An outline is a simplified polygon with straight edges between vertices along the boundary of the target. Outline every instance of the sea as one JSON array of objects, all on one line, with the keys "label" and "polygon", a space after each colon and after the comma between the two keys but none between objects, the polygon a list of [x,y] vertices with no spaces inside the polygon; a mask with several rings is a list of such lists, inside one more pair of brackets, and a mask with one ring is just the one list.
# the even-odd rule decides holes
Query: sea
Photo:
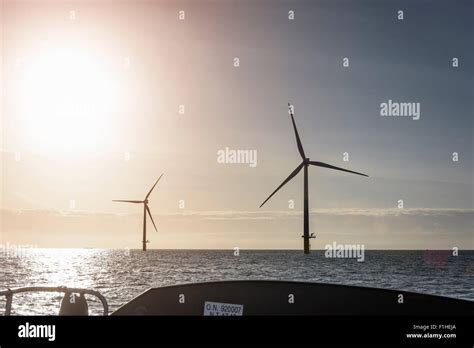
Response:
[{"label": "sea", "polygon": [[[145,252],[137,250],[75,249],[32,249],[17,255],[0,251],[0,290],[28,286],[61,286],[87,288],[97,290],[107,298],[111,312],[148,289],[154,287],[197,282],[233,280],[287,280],[342,284],[418,292],[474,301],[474,251],[460,251],[456,257],[452,251],[365,251],[364,261],[360,262],[354,258],[327,258],[324,250],[313,250],[311,254],[305,255],[299,250],[175,250],[149,250]],[[33,293],[13,296],[12,315],[57,315],[62,297],[60,293]],[[103,312],[100,302],[88,296],[90,314],[99,315]],[[5,299],[0,297],[0,310],[3,315],[5,307]]]}]

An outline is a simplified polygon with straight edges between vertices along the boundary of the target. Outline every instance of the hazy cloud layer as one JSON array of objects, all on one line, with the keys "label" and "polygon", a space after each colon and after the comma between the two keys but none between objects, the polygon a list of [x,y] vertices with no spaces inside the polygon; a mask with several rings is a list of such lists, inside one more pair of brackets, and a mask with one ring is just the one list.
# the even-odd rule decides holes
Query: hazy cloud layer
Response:
[{"label": "hazy cloud layer", "polygon": [[[313,242],[314,248],[322,248],[326,244],[335,241],[347,243],[363,243],[369,249],[449,249],[455,246],[464,249],[473,249],[474,209],[443,209],[411,208],[409,209],[320,209],[311,211],[310,231],[315,233],[317,237]],[[230,248],[237,246],[244,248],[263,248],[296,249],[301,248],[302,220],[302,211],[186,211],[181,213],[169,212],[154,215],[158,228],[157,234],[149,224],[148,233],[152,248]],[[2,223],[1,238],[3,242],[40,245],[46,247],[139,247],[142,224],[141,214],[118,214],[103,212],[99,213],[80,211],[29,210],[1,210]]]}]

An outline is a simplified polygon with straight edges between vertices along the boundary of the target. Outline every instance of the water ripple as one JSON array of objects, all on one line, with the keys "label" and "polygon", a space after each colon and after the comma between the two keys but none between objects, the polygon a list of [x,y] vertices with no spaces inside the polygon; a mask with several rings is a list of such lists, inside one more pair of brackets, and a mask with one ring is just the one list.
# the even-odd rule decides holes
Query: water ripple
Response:
[{"label": "water ripple", "polygon": [[[133,250],[126,254],[122,251],[87,249],[37,249],[20,258],[8,258],[0,253],[0,288],[40,285],[82,287],[99,290],[107,299],[112,311],[151,287],[193,282],[246,279],[265,279],[309,281],[396,289],[441,295],[458,298],[474,300],[473,262],[474,252],[470,251],[461,252],[456,258],[445,251],[366,251],[365,263],[352,259],[327,259],[321,251],[314,251],[309,255],[304,255],[299,251],[241,251],[239,256],[234,256],[232,251],[191,251],[151,250],[145,253]],[[13,314],[57,314],[61,297],[56,294],[40,294],[15,295]],[[89,301],[92,314],[101,314],[101,305],[96,301]],[[4,310],[4,299],[0,299],[0,308]]]}]

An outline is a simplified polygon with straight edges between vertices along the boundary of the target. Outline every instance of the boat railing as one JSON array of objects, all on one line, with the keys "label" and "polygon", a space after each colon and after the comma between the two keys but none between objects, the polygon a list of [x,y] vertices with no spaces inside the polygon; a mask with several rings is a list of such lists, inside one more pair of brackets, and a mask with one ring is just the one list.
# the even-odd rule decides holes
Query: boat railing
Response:
[{"label": "boat railing", "polygon": [[6,299],[5,316],[10,316],[12,307],[13,297],[16,294],[30,292],[52,292],[71,293],[75,293],[83,295],[91,295],[97,297],[101,302],[103,306],[103,315],[106,316],[109,314],[109,309],[107,301],[105,297],[99,292],[94,290],[78,288],[62,287],[32,286],[34,287],[24,287],[12,289],[8,289],[0,292],[0,297],[5,295]]}]

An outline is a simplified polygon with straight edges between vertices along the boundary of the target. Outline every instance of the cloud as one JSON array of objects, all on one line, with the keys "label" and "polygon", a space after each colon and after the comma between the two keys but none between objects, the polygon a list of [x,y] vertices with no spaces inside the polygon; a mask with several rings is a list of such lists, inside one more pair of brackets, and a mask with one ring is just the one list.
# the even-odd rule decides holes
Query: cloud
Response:
[{"label": "cloud", "polygon": [[[474,215],[474,209],[460,208],[461,209],[449,208],[411,208],[407,209],[389,208],[347,209],[314,209],[310,210],[310,216],[350,216],[373,217],[419,216],[431,216],[435,217],[450,216],[457,216],[461,215],[465,216]],[[283,219],[300,218],[304,213],[299,210],[280,210],[276,211],[192,211],[180,213],[157,214],[163,216],[192,217],[198,217],[206,219],[225,220],[252,220]]]},{"label": "cloud", "polygon": [[[456,245],[466,250],[474,247],[472,235],[474,223],[474,209],[425,208],[395,209],[375,209],[315,209],[311,210],[310,231],[316,233],[318,246],[335,241],[347,243],[361,243],[372,249],[449,249]],[[236,245],[246,248],[259,248],[296,249],[300,247],[303,220],[301,211],[246,211],[229,210],[225,211],[188,211],[153,214],[159,230],[158,234],[150,230],[150,237],[156,248],[230,248]],[[21,244],[35,244],[47,247],[119,247],[135,245],[141,234],[142,214],[120,214],[108,212],[64,211],[47,209],[27,210],[11,210],[1,209],[1,216],[0,240]]]},{"label": "cloud", "polygon": [[[401,216],[424,217],[449,217],[462,216],[467,217],[472,216],[474,219],[474,209],[468,208],[406,208],[402,209],[394,208],[368,208],[364,209],[348,208],[340,209],[313,209],[309,211],[311,216],[365,217],[394,217]],[[226,210],[224,211],[190,211],[176,212],[154,213],[157,217],[182,218],[197,218],[211,220],[265,220],[286,219],[301,218],[304,213],[300,210],[273,210],[252,211]],[[24,210],[12,209],[1,209],[2,212],[14,214],[55,216],[77,218],[83,217],[126,218],[143,215],[138,213],[128,214],[124,213],[96,212],[77,210],[63,211],[65,210],[39,209]]]}]

